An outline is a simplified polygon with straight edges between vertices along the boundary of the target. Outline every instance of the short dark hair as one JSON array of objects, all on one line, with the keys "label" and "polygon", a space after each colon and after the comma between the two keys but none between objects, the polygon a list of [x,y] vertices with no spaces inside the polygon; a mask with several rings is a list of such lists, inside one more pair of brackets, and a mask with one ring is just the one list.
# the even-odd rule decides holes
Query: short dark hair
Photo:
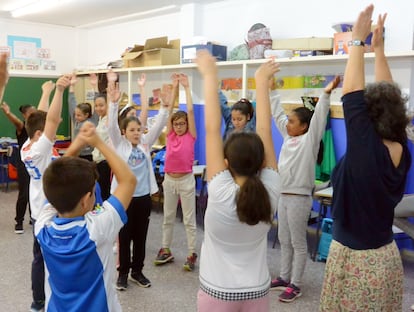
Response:
[{"label": "short dark hair", "polygon": [[19,111],[23,114],[25,114],[28,110],[33,108],[34,110],[35,108],[35,107],[31,105],[27,104],[26,105],[22,105],[19,107]]},{"label": "short dark hair", "polygon": [[89,192],[92,192],[98,176],[95,163],[78,157],[61,157],[51,162],[43,176],[43,186],[45,195],[48,200],[59,213],[66,213],[73,210],[79,202],[82,197]]},{"label": "short dark hair", "polygon": [[267,191],[259,177],[260,171],[262,168],[264,160],[264,145],[260,138],[256,133],[248,132],[238,132],[231,134],[225,142],[224,149],[224,157],[228,160],[229,169],[232,175],[237,175],[247,177],[246,181],[241,187],[237,196],[237,213],[240,221],[250,225],[254,225],[260,222],[272,223],[272,216],[269,196]]},{"label": "short dark hair", "polygon": [[367,84],[364,95],[369,115],[373,123],[377,133],[384,139],[386,139],[404,144],[407,139],[405,128],[409,122],[409,119],[406,114],[406,109],[405,105],[407,101],[407,97],[403,96],[401,91],[397,84],[390,82],[383,81],[379,82]]},{"label": "short dark hair", "polygon": [[45,126],[47,113],[45,111],[37,110],[31,114],[30,115],[27,119],[25,125],[26,130],[28,135],[30,139],[33,138],[34,134],[39,130],[43,132]]}]

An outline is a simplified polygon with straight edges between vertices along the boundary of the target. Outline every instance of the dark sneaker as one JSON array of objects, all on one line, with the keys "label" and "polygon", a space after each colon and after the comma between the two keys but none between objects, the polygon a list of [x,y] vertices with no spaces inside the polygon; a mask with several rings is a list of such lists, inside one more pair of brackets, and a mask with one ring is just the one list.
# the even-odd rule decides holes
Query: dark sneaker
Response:
[{"label": "dark sneaker", "polygon": [[44,301],[33,301],[31,305],[30,312],[43,312],[44,310]]},{"label": "dark sneaker", "polygon": [[128,286],[128,281],[127,283],[128,278],[128,274],[120,274],[117,280],[116,287],[117,290],[122,290],[120,291],[126,290]]},{"label": "dark sneaker", "polygon": [[289,303],[290,302],[294,301],[294,300],[302,295],[300,288],[297,287],[293,284],[289,284],[283,293],[280,294],[279,299],[280,301]]},{"label": "dark sneaker", "polygon": [[172,262],[174,259],[171,252],[169,248],[161,248],[159,251],[157,256],[154,262],[155,265],[159,265],[164,264],[170,262]]},{"label": "dark sneaker", "polygon": [[23,234],[24,232],[23,225],[21,224],[17,224],[16,223],[14,232],[17,234]]},{"label": "dark sneaker", "polygon": [[141,273],[143,272],[137,273],[139,272],[133,272],[132,274],[131,272],[130,280],[138,284],[138,286],[145,288],[147,288],[151,286],[151,282]]},{"label": "dark sneaker", "polygon": [[284,291],[287,287],[289,284],[288,282],[284,281],[281,277],[277,277],[277,278],[271,281],[271,285],[270,289],[273,290],[279,290]]},{"label": "dark sneaker", "polygon": [[186,261],[184,265],[183,266],[184,270],[189,271],[193,271],[195,267],[195,264],[197,259],[197,255],[196,253],[192,253],[192,255],[188,256]]}]

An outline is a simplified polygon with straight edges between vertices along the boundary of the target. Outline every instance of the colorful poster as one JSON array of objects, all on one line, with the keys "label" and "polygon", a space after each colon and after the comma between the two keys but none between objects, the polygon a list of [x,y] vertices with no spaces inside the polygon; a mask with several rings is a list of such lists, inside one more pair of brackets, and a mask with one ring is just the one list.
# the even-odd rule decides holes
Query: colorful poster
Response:
[{"label": "colorful poster", "polygon": [[29,59],[34,59],[38,58],[37,49],[41,47],[41,39],[37,38],[18,36],[8,36],[7,38],[8,42],[8,46],[10,46],[12,50],[12,58]]}]

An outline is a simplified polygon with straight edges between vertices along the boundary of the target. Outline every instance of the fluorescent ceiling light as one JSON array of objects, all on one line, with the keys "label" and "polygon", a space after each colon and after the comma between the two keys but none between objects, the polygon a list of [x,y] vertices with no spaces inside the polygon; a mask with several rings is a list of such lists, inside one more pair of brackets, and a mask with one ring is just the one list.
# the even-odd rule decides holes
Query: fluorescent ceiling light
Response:
[{"label": "fluorescent ceiling light", "polygon": [[168,5],[170,6],[165,6],[160,8],[149,10],[117,17],[112,18],[96,22],[85,24],[78,27],[79,28],[86,28],[95,27],[100,25],[109,24],[117,22],[128,21],[145,16],[148,16],[153,15],[157,13],[169,11],[172,11],[178,7],[175,5]]},{"label": "fluorescent ceiling light", "polygon": [[20,17],[26,15],[32,14],[51,9],[55,7],[63,4],[69,1],[70,0],[39,0],[35,1],[31,1],[28,5],[22,6],[11,11],[12,18],[13,17]]}]

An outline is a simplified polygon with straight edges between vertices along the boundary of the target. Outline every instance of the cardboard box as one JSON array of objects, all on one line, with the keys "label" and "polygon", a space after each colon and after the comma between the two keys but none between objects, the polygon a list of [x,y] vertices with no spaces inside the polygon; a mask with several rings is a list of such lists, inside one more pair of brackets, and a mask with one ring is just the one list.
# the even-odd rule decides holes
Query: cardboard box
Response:
[{"label": "cardboard box", "polygon": [[[353,46],[349,47],[348,44],[351,40],[352,42],[352,32],[340,32],[334,34],[334,49],[333,53],[334,55],[338,55],[349,54],[349,49]],[[364,47],[365,53],[374,51],[373,50],[371,45],[371,41],[372,33],[363,41],[365,42],[365,46]]]},{"label": "cardboard box", "polygon": [[180,53],[179,49],[180,45],[180,39],[168,41],[168,37],[163,37],[147,39],[144,46],[140,45],[136,45],[128,52],[123,55],[124,67],[139,67],[148,66],[171,65],[180,63]]},{"label": "cardboard box", "polygon": [[217,58],[217,61],[226,61],[227,59],[227,47],[225,46],[209,43],[205,45],[193,45],[183,46],[182,49],[182,58],[181,62],[184,64],[185,63],[192,63],[194,58],[196,58],[196,54],[197,50],[205,49],[209,51],[211,54]]},{"label": "cardboard box", "polygon": [[318,50],[322,51],[327,50],[333,50],[333,38],[329,37],[310,37],[308,38],[303,38],[281,39],[273,39],[272,49],[277,50]]}]

